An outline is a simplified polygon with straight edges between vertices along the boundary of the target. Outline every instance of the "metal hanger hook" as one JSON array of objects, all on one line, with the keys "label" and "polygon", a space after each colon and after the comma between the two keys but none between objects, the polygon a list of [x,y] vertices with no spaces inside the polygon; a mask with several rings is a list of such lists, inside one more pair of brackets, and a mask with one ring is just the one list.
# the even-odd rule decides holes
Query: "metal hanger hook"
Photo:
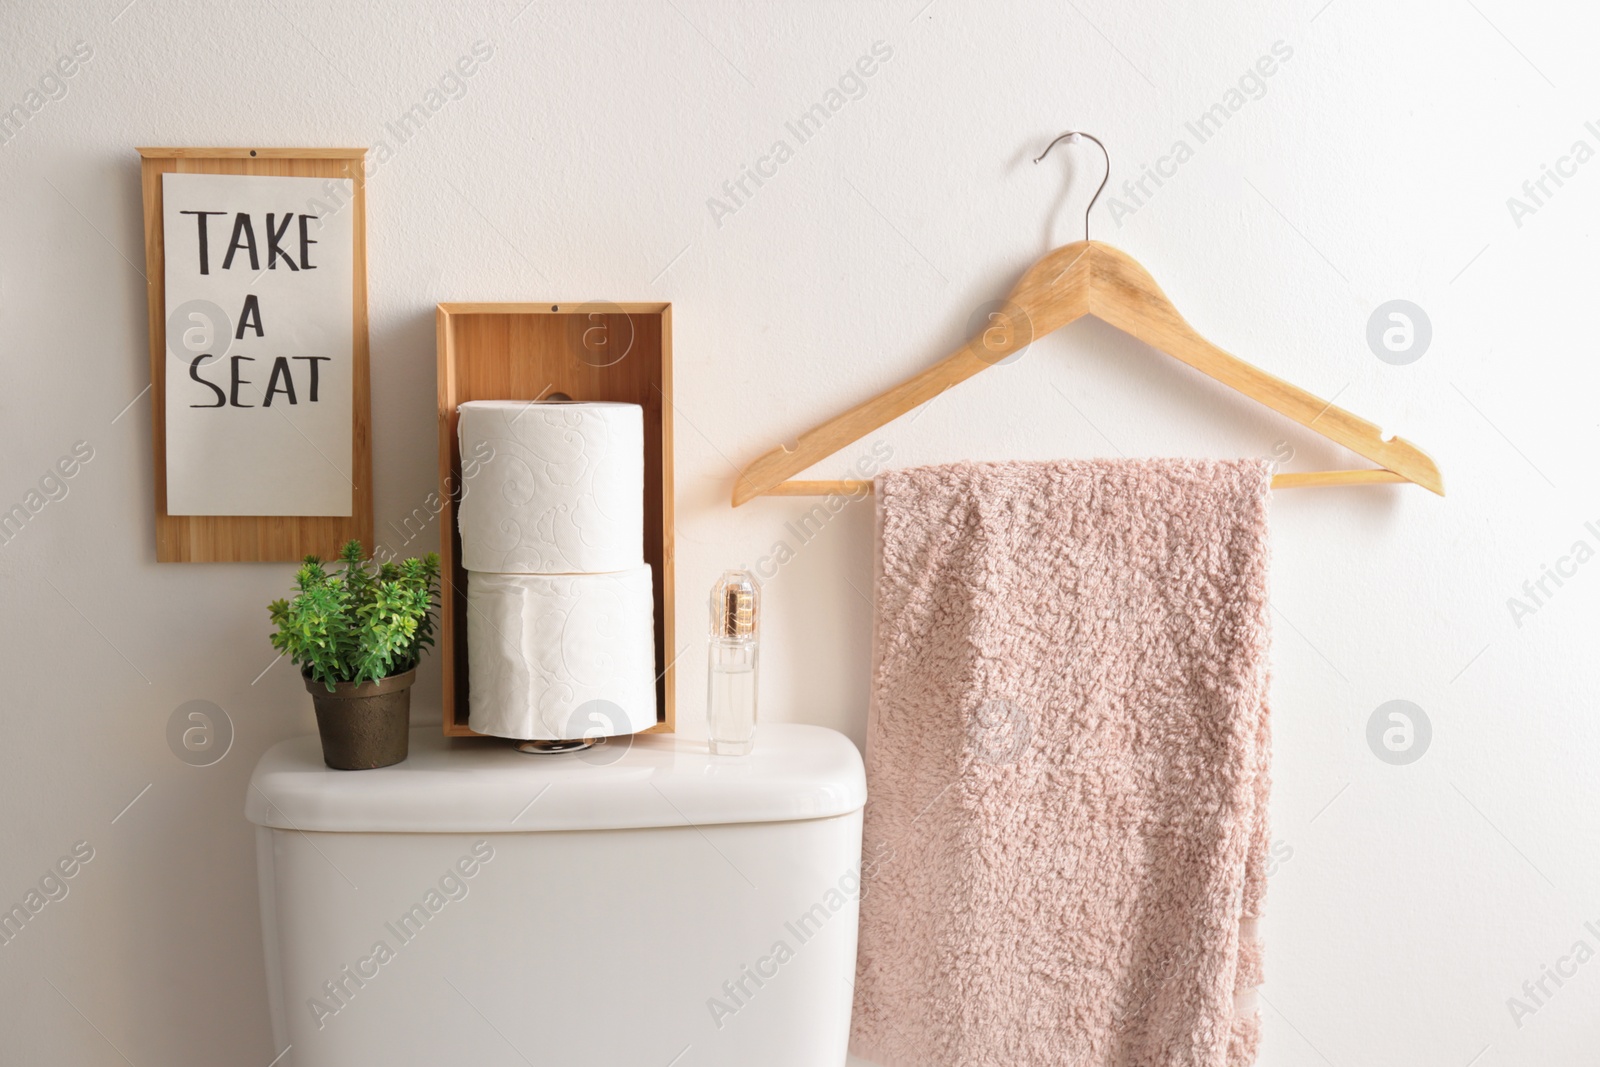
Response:
[{"label": "metal hanger hook", "polygon": [[1109,153],[1103,143],[1094,135],[1081,131],[1067,131],[1055,138],[1038,157],[1032,161],[1036,164],[1043,160],[1056,145],[1064,141],[1070,144],[1078,143],[1081,138],[1086,138],[1096,144],[1100,148],[1105,159],[1106,168],[1104,176],[1085,210],[1085,241],[1090,240],[1089,231],[1089,217],[1093,207],[1109,180]]}]

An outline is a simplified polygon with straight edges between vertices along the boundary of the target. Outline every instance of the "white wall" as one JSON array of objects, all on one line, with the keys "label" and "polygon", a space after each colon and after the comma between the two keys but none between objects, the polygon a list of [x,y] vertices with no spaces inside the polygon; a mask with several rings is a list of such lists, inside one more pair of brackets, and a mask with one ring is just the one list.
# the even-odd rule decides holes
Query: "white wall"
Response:
[{"label": "white wall", "polygon": [[[271,1059],[244,783],[265,747],[313,727],[308,698],[291,670],[271,664],[265,603],[286,589],[290,565],[156,565],[152,559],[150,430],[137,144],[389,145],[369,194],[376,497],[380,526],[419,507],[435,481],[433,304],[446,299],[672,300],[675,312],[680,633],[699,638],[702,594],[725,564],[757,564],[810,502],[725,503],[736,465],[929,363],[961,341],[970,315],[1049,246],[1075,239],[1100,160],[1086,147],[1027,163],[1062,128],[1093,130],[1113,152],[1113,192],[1184,139],[1193,153],[1144,204],[1100,202],[1093,232],[1144,261],[1200,330],[1242,356],[1423,445],[1446,472],[1447,499],[1413,488],[1300,491],[1275,496],[1275,836],[1290,856],[1271,880],[1265,1064],[1589,1064],[1600,1030],[1600,962],[1583,964],[1536,1005],[1522,990],[1582,941],[1600,950],[1600,719],[1595,705],[1600,562],[1586,562],[1535,612],[1515,620],[1506,602],[1580,540],[1599,547],[1593,322],[1600,163],[1588,163],[1518,224],[1506,201],[1580,139],[1600,149],[1592,15],[1581,5],[1486,0],[1082,3],[666,4],[331,5],[295,0],[221,8],[182,0],[5,3],[0,5],[0,105],[19,101],[79,41],[93,54],[0,150],[0,337],[4,337],[0,506],[17,502],[80,440],[94,457],[0,554],[7,695],[0,760],[0,899],[9,904],[80,840],[95,856],[0,958],[0,1017],[8,1063],[265,1064]],[[1099,324],[1051,337],[882,434],[898,465],[965,458],[1269,454],[1287,442],[1297,470],[1362,462]],[[870,505],[841,514],[769,583],[763,714],[864,733],[869,641]],[[163,732],[174,708],[197,698],[222,705],[238,730],[230,755],[203,770],[173,758]],[[1381,763],[1364,740],[1373,709],[1399,697],[1424,707],[1435,732],[1427,755],[1406,767]],[[1394,297],[1427,310],[1432,347],[1407,367],[1379,362],[1364,339],[1369,314]],[[878,42],[893,55],[808,144],[784,129]],[[421,131],[402,143],[387,129],[480,40],[495,52]],[[1185,128],[1279,42],[1293,54],[1204,144]],[[796,149],[774,176],[732,214],[707,205],[780,137]],[[683,656],[678,695],[685,732],[701,731],[701,645]],[[436,714],[438,669],[429,665],[418,695]],[[856,450],[818,471],[836,477]]]}]

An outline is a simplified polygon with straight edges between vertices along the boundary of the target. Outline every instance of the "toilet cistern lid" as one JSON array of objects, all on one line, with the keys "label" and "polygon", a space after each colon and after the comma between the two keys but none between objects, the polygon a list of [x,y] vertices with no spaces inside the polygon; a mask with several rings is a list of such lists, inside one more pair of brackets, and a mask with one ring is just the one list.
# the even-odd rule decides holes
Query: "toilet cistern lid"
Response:
[{"label": "toilet cistern lid", "polygon": [[753,754],[742,757],[710,756],[705,741],[668,734],[636,735],[580,752],[531,758],[506,743],[479,739],[447,739],[433,725],[412,730],[409,758],[388,768],[339,772],[325,767],[316,735],[293,738],[268,749],[257,764],[246,798],[246,818],[258,825],[311,832],[480,833],[608,829],[771,822],[834,817],[856,811],[866,802],[863,762],[853,743],[837,732],[817,725],[764,724]]}]

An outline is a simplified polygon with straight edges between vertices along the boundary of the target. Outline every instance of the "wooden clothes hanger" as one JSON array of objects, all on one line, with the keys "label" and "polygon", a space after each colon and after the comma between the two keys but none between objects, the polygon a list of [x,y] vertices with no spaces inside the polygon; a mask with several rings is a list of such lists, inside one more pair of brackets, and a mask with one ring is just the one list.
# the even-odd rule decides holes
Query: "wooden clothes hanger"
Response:
[{"label": "wooden clothes hanger", "polygon": [[[857,494],[871,491],[871,481],[791,481],[787,479],[1046,335],[1090,314],[1378,464],[1379,468],[1275,474],[1273,488],[1411,482],[1444,496],[1442,476],[1429,455],[1398,436],[1385,440],[1376,425],[1249,364],[1210,343],[1189,325],[1141,265],[1120,250],[1088,239],[1088,214],[1085,210],[1085,239],[1048,252],[1024,273],[999,311],[990,314],[990,327],[932,367],[800,435],[796,448],[776,447],[747,466],[740,474],[731,497],[735,507],[761,495]],[[1034,162],[1039,163],[1057,143],[1087,137],[1106,155],[1107,173],[1089,206],[1090,210],[1109,178],[1109,156],[1100,140],[1087,133],[1069,132],[1057,137]]]}]

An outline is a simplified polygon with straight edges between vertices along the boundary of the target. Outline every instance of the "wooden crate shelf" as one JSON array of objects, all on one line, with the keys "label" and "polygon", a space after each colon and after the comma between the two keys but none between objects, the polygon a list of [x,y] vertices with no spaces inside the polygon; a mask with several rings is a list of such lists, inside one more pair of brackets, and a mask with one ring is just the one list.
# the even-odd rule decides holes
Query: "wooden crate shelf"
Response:
[{"label": "wooden crate shelf", "polygon": [[573,400],[629,402],[643,406],[645,438],[645,559],[654,571],[657,724],[650,732],[674,730],[673,512],[671,366],[671,305],[667,303],[441,303],[437,311],[438,410],[442,584],[439,649],[443,671],[443,730],[447,736],[477,736],[468,726],[468,658],[466,615],[466,571],[460,566],[460,541],[454,509],[463,482],[456,427],[458,405],[470,400],[540,400],[562,395]]}]

